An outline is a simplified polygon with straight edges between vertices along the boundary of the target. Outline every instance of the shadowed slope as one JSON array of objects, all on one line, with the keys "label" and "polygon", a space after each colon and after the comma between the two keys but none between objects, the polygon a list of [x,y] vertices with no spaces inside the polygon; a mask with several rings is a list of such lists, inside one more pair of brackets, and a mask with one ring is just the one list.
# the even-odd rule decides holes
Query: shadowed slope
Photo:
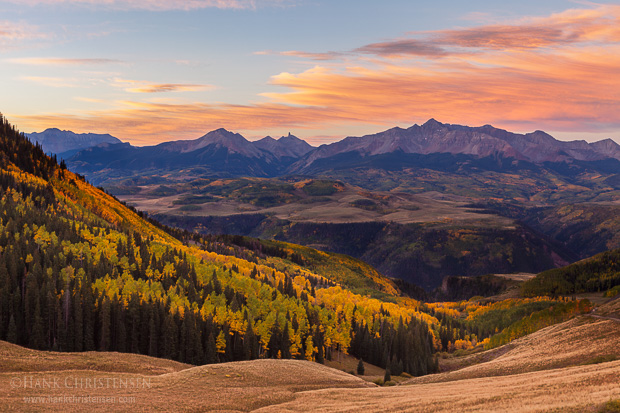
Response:
[{"label": "shadowed slope", "polygon": [[[359,388],[376,386],[359,378],[314,362],[294,360],[272,360],[268,359],[191,367],[180,363],[143,356],[117,353],[61,353],[30,350],[0,341],[0,353],[4,361],[0,366],[0,405],[3,411],[82,411],[86,408],[93,411],[205,411],[221,410],[228,411],[244,411],[292,400],[296,392],[330,388]],[[64,398],[84,398],[89,396],[109,400],[105,402],[83,402],[68,401]],[[103,382],[101,386],[88,386],[98,380]],[[63,401],[50,402],[51,398],[59,398]],[[52,384],[46,387],[45,382]]]},{"label": "shadowed slope", "polygon": [[313,411],[332,412],[364,411],[457,412],[493,411],[529,412],[534,411],[596,411],[606,402],[620,397],[620,389],[616,383],[620,373],[620,361],[608,361],[620,356],[620,323],[584,316],[542,330],[529,336],[519,339],[501,349],[491,350],[491,361],[452,372],[431,375],[410,380],[406,386],[369,389],[328,389],[295,394],[295,400],[283,404],[268,406],[258,411],[264,412],[292,412]]}]

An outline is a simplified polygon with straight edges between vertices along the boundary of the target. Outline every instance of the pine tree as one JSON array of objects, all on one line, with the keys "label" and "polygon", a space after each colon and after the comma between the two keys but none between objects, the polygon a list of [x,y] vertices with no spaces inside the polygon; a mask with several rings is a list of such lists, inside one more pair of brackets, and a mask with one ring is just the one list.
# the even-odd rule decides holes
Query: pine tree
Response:
[{"label": "pine tree", "polygon": [[45,343],[43,327],[43,320],[41,316],[40,302],[37,299],[34,315],[34,322],[29,342],[29,346],[32,348],[41,350],[45,349]]},{"label": "pine tree", "polygon": [[384,381],[384,383],[391,381],[391,375],[389,367],[387,368],[386,368],[383,381]]},{"label": "pine tree", "polygon": [[256,338],[253,329],[251,320],[248,319],[246,329],[243,340],[243,351],[245,360],[251,360],[257,358],[256,343]]},{"label": "pine tree", "polygon": [[218,357],[216,343],[213,333],[212,332],[208,335],[207,342],[205,353],[206,363],[208,364],[217,363],[218,361]]},{"label": "pine tree", "polygon": [[363,362],[361,358],[358,363],[357,370],[357,374],[360,375],[364,375],[365,371],[364,363]]},{"label": "pine tree", "polygon": [[83,310],[83,306],[81,302],[81,295],[78,290],[78,293],[74,297],[73,314],[74,344],[74,351],[78,352],[83,351],[84,337],[84,329]]},{"label": "pine tree", "polygon": [[157,347],[158,339],[158,324],[156,319],[157,313],[154,308],[154,305],[149,305],[149,348],[148,352],[149,356],[154,357],[158,357],[158,345]]},{"label": "pine tree", "polygon": [[99,312],[100,322],[99,347],[99,351],[109,351],[111,342],[110,331],[111,318],[110,309],[110,301],[106,295],[101,302],[101,307]]},{"label": "pine tree", "polygon": [[163,353],[164,357],[171,359],[177,359],[178,353],[178,328],[173,315],[169,313],[165,318],[163,332],[164,339],[163,346],[164,344]]}]

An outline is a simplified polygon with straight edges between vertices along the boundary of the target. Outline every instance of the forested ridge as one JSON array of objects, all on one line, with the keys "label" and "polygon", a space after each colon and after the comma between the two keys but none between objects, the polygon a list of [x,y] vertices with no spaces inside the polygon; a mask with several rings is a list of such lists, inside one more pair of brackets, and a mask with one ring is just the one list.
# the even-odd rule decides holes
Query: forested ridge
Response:
[{"label": "forested ridge", "polygon": [[606,291],[620,285],[620,249],[615,249],[598,254],[592,257],[564,267],[553,269],[540,273],[534,278],[526,282],[522,287],[524,296],[548,295],[552,296],[571,295],[586,292]]},{"label": "forested ridge", "polygon": [[152,224],[102,191],[93,187],[45,154],[40,147],[32,144],[4,119],[0,121],[0,339],[37,349],[65,351],[83,351],[88,350],[133,352],[198,364],[268,357],[277,358],[303,358],[321,362],[335,350],[348,352],[384,367],[389,363],[411,374],[419,375],[434,371],[433,355],[438,341],[433,329],[437,319],[422,311],[422,304],[411,299],[405,306],[351,293],[326,277],[302,265],[304,260],[293,251],[266,254],[213,239],[191,236],[185,244],[173,236],[179,233]]}]

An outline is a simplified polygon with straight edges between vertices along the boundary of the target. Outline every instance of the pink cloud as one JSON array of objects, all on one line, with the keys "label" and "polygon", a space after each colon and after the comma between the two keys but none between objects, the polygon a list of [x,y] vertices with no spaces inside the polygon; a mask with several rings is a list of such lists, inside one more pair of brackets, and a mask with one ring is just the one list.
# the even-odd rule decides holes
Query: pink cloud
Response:
[{"label": "pink cloud", "polygon": [[16,3],[33,6],[46,5],[93,6],[91,7],[121,10],[145,10],[156,11],[179,10],[190,10],[210,8],[231,9],[255,9],[260,7],[279,6],[292,4],[292,0],[9,0]]},{"label": "pink cloud", "polygon": [[38,66],[70,66],[93,65],[97,65],[121,63],[121,60],[101,58],[67,58],[45,57],[33,57],[29,58],[15,58],[7,59],[8,62],[18,64]]}]

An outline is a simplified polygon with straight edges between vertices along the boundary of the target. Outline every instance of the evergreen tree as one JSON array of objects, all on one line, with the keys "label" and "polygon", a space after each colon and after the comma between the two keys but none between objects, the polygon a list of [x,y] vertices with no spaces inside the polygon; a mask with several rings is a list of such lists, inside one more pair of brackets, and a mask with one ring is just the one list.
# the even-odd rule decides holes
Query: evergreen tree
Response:
[{"label": "evergreen tree", "polygon": [[391,375],[389,367],[387,368],[386,368],[383,381],[384,381],[384,383],[391,381]]},{"label": "evergreen tree", "polygon": [[99,344],[99,351],[108,351],[110,348],[111,342],[110,331],[111,319],[110,301],[106,295],[101,302],[101,307],[99,313],[100,320],[99,325],[100,325]]},{"label": "evergreen tree", "polygon": [[364,363],[363,362],[361,358],[358,363],[357,370],[357,374],[360,375],[364,375],[365,371]]}]

